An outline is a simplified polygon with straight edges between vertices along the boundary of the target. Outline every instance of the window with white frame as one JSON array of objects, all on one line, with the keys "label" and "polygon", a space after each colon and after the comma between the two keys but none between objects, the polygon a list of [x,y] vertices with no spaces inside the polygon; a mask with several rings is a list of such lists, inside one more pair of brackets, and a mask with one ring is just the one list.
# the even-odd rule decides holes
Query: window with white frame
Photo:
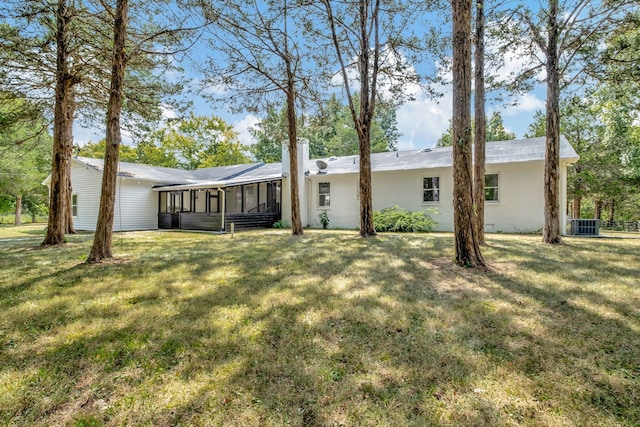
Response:
[{"label": "window with white frame", "polygon": [[424,177],[423,180],[423,203],[435,203],[439,202],[439,177]]},{"label": "window with white frame", "polygon": [[318,207],[330,207],[330,182],[320,182],[318,185]]},{"label": "window with white frame", "polygon": [[78,215],[78,196],[77,194],[73,194],[72,197],[72,215],[73,217],[77,217]]},{"label": "window with white frame", "polygon": [[485,201],[490,202],[499,202],[499,174],[485,174]]}]

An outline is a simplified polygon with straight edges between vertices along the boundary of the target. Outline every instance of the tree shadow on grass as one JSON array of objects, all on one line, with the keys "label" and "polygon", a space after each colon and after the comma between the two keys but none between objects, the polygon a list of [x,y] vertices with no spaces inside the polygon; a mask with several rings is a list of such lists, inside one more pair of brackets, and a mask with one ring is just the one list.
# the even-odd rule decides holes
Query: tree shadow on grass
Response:
[{"label": "tree shadow on grass", "polygon": [[[56,273],[57,288],[45,272],[11,292],[43,299],[33,311],[15,312],[3,319],[3,329],[11,331],[10,345],[2,352],[4,379],[23,372],[16,392],[6,393],[0,419],[8,423],[64,424],[83,414],[106,424],[198,425],[417,425],[594,424],[605,423],[632,424],[638,420],[637,384],[623,375],[637,375],[638,339],[632,301],[620,301],[585,286],[562,286],[562,280],[550,282],[553,271],[564,271],[567,261],[562,251],[548,250],[514,238],[492,244],[493,257],[511,259],[487,274],[453,267],[450,237],[384,235],[376,239],[345,239],[343,234],[310,234],[302,238],[246,235],[205,237],[186,234],[164,240],[121,241],[119,250],[130,258],[125,264],[73,265]],[[617,318],[590,309],[579,301],[611,308]],[[590,264],[582,275],[596,274],[597,266]],[[526,272],[517,280],[507,267]],[[2,302],[10,309],[28,301]],[[632,271],[619,271],[621,280],[628,280]],[[81,303],[72,307],[73,295],[81,295]]]}]

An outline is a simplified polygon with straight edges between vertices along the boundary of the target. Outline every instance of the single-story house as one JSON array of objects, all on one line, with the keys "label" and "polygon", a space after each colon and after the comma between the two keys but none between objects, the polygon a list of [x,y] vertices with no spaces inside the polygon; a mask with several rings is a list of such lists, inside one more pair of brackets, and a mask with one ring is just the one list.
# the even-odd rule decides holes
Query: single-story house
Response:
[{"label": "single-story house", "polygon": [[[191,171],[121,162],[118,170],[114,231],[155,229],[228,230],[232,222],[236,229],[270,227],[279,220],[290,221],[290,190],[288,151],[284,148],[282,163],[257,163],[209,168]],[[486,174],[485,231],[490,232],[536,232],[542,229],[544,220],[543,172],[545,145],[544,137],[486,143]],[[373,207],[377,210],[398,205],[412,212],[432,208],[438,213],[432,214],[440,231],[453,231],[453,206],[452,151],[450,147],[371,154]],[[357,155],[310,160],[308,142],[301,140],[298,151],[300,208],[304,226],[320,227],[319,214],[326,210],[332,227],[354,229],[359,227],[359,198],[358,175],[359,163]],[[73,214],[75,227],[79,230],[95,230],[98,215],[103,165],[103,160],[77,157],[72,162]],[[580,158],[566,139],[562,136],[560,154],[560,182],[561,230],[566,234],[566,194],[567,166]]]}]

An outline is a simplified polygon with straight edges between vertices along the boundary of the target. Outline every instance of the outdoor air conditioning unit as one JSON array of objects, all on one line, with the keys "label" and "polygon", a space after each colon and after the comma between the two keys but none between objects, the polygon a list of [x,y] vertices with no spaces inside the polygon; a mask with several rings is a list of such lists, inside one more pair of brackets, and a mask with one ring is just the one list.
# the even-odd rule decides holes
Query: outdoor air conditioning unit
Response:
[{"label": "outdoor air conditioning unit", "polygon": [[570,219],[568,224],[567,231],[568,235],[579,236],[599,236],[599,219]]}]

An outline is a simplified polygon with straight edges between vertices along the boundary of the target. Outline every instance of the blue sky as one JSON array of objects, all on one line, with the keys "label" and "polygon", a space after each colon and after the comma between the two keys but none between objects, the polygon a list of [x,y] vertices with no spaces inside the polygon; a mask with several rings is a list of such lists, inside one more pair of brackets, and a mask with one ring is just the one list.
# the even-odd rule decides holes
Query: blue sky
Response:
[{"label": "blue sky", "polygon": [[[398,148],[402,150],[433,147],[443,132],[447,129],[451,115],[451,93],[449,89],[439,100],[432,100],[424,96],[414,101],[408,102],[400,107],[397,114],[399,130],[402,134],[398,142]],[[487,105],[488,116],[494,111],[499,111],[503,118],[506,128],[515,133],[518,138],[522,138],[532,120],[535,110],[544,110],[544,88],[540,87],[533,91],[520,97],[517,105],[513,106],[495,105]],[[232,114],[217,106],[210,105],[203,99],[195,98],[193,112],[197,115],[218,115],[234,126],[243,144],[251,144],[252,140],[248,128],[259,122],[259,118],[252,114]],[[88,141],[98,141],[104,137],[103,130],[95,128],[83,128],[76,124],[75,135],[75,143],[82,145]],[[125,134],[124,143],[130,143]]]},{"label": "blue sky", "polygon": [[[433,147],[449,125],[452,106],[451,85],[443,85],[438,90],[444,95],[436,100],[429,98],[418,89],[413,87],[407,87],[406,91],[412,94],[417,99],[400,106],[397,113],[398,127],[402,135],[399,139],[398,146],[399,150]],[[516,98],[516,102],[508,106],[489,101],[487,105],[487,117],[495,111],[500,111],[506,128],[515,133],[518,138],[523,136],[532,120],[536,110],[543,110],[545,93],[544,86],[539,86],[534,90]],[[248,129],[260,121],[255,114],[232,114],[219,104],[210,104],[200,97],[192,98],[194,107],[193,113],[197,115],[216,115],[233,125],[239,135],[241,142],[247,145],[253,143]],[[104,137],[104,131],[100,129],[85,129],[76,124],[75,135],[75,143],[82,145],[89,140],[98,141]],[[492,74],[508,79],[511,72],[520,67],[521,61],[515,57],[505,59],[504,65],[501,69],[491,70]],[[213,53],[201,46],[194,56],[205,57]],[[198,76],[192,71],[187,74],[197,80]],[[130,139],[123,135],[124,143],[131,143]]]}]

